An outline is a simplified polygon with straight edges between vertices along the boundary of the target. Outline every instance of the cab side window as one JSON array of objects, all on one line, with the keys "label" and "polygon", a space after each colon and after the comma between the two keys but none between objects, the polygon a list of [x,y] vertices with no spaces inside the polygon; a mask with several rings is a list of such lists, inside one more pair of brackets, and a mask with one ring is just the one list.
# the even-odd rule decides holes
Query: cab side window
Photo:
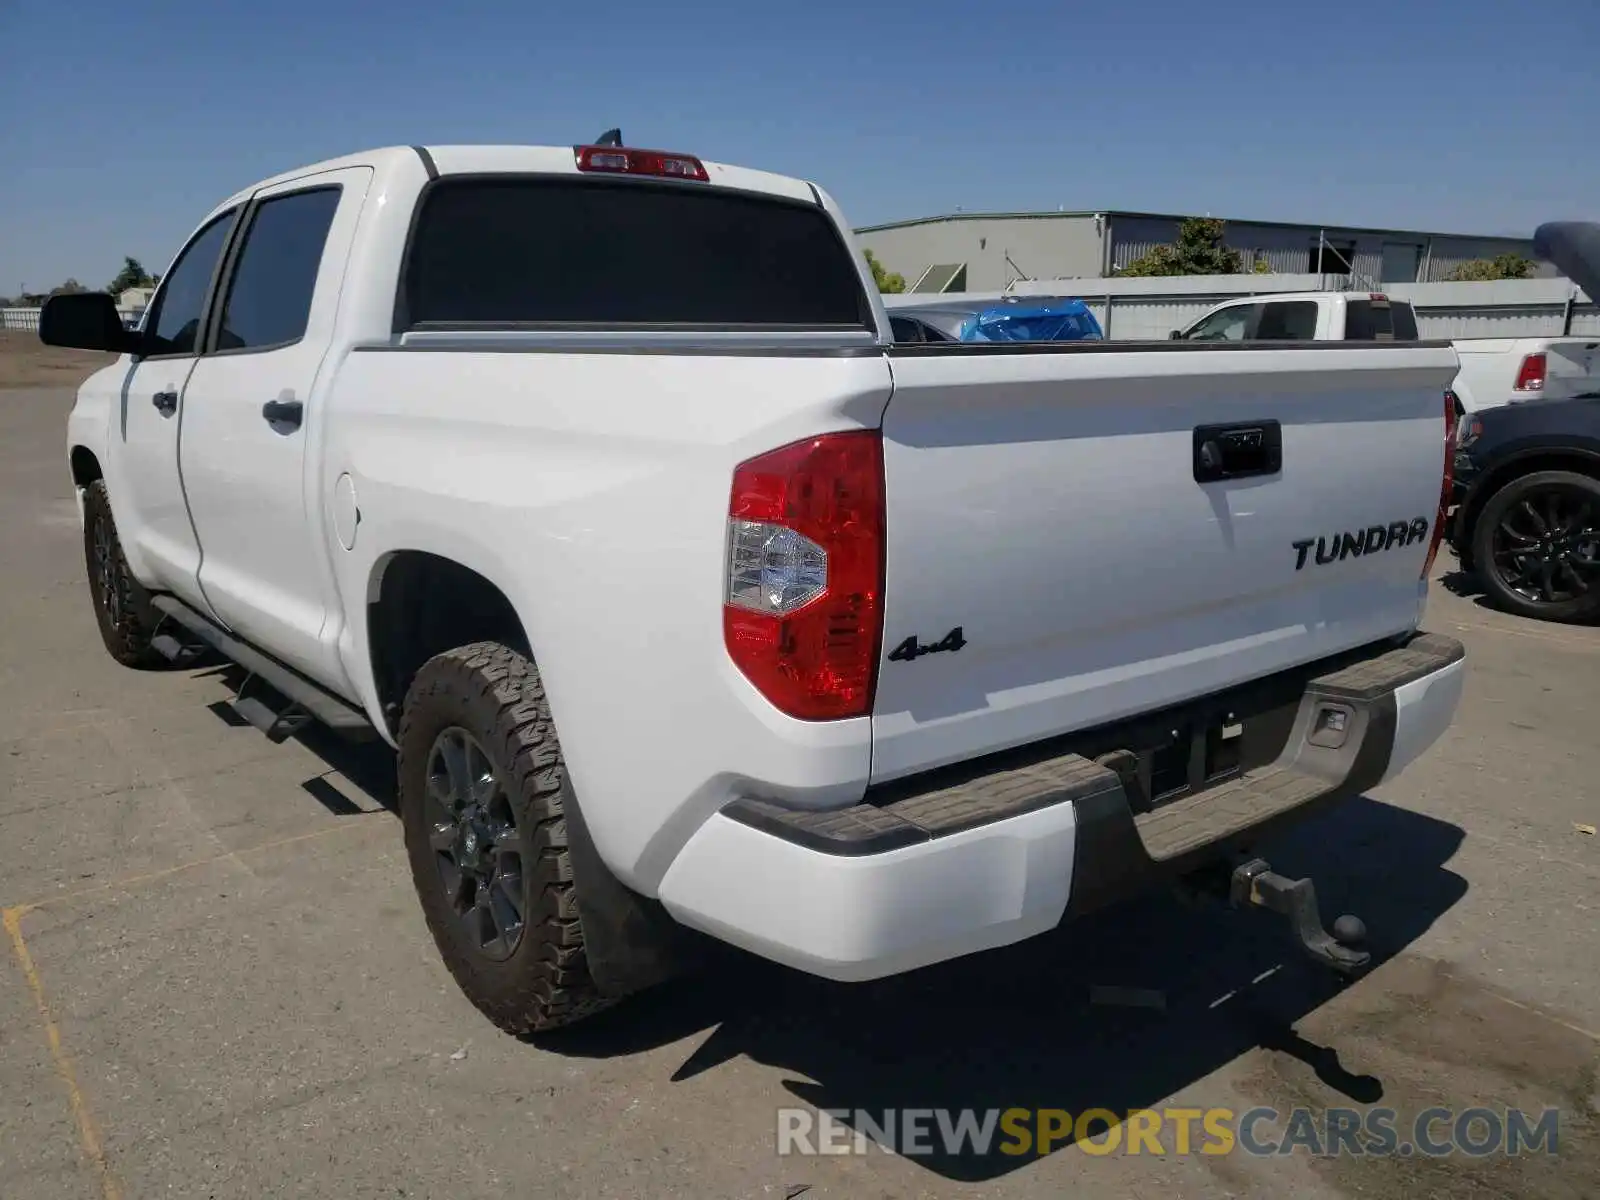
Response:
[{"label": "cab side window", "polygon": [[920,323],[908,318],[891,316],[890,320],[893,340],[898,343],[916,343],[925,341],[924,330]]},{"label": "cab side window", "polygon": [[1262,306],[1262,312],[1255,338],[1267,340],[1293,340],[1308,341],[1315,340],[1318,317],[1318,304],[1314,301],[1280,301],[1268,303]]},{"label": "cab side window", "polygon": [[1205,318],[1184,336],[1184,340],[1199,341],[1244,341],[1253,314],[1262,306],[1256,305],[1237,305],[1216,312]]},{"label": "cab side window", "polygon": [[217,350],[261,350],[289,345],[300,340],[306,332],[323,252],[340,198],[340,188],[328,187],[276,196],[259,204],[250,221],[224,306]]},{"label": "cab side window", "polygon": [[160,290],[153,300],[145,325],[155,344],[149,357],[191,355],[197,353],[197,341],[206,299],[224,246],[237,214],[235,209],[218,216],[201,230],[182,251],[163,279]]}]

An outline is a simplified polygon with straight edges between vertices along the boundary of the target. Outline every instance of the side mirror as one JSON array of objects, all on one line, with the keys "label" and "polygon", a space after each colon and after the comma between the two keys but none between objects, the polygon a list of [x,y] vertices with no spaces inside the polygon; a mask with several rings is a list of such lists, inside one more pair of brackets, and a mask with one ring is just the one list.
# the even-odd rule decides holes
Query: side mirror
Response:
[{"label": "side mirror", "polygon": [[102,292],[57,294],[46,301],[39,318],[39,338],[45,345],[119,353],[136,353],[141,345],[139,333],[127,329],[112,297]]},{"label": "side mirror", "polygon": [[1175,329],[1169,332],[1169,340],[1182,340],[1182,331]]}]

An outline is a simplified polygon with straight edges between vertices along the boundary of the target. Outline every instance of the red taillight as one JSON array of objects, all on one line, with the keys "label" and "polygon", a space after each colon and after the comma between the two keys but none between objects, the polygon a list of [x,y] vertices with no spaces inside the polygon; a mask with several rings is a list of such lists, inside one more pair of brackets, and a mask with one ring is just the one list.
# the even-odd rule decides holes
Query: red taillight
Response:
[{"label": "red taillight", "polygon": [[1519,369],[1514,386],[1515,391],[1539,391],[1544,388],[1546,379],[1547,361],[1545,353],[1539,352],[1524,356]]},{"label": "red taillight", "polygon": [[854,431],[822,435],[783,447],[736,467],[729,504],[724,620],[725,644],[734,663],[768,701],[787,715],[808,720],[828,720],[867,715],[871,710],[881,638],[884,559],[884,480],[881,438],[877,431]]},{"label": "red taillight", "polygon": [[1424,583],[1428,580],[1443,539],[1453,487],[1453,460],[1455,444],[1458,399],[1451,389],[1444,393],[1444,439],[1443,470],[1437,512],[1422,576]]},{"label": "red taillight", "polygon": [[576,164],[579,171],[671,178],[709,182],[709,177],[701,161],[693,156],[650,150],[609,146],[584,146],[575,148]]}]

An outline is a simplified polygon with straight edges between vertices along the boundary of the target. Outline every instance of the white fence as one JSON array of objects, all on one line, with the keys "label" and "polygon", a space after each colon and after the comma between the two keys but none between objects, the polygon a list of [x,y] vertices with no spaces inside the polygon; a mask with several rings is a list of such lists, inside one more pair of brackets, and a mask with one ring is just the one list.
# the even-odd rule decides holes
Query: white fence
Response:
[{"label": "white fence", "polygon": [[[36,308],[0,308],[0,329],[30,331],[34,331],[38,328],[40,309]],[[135,326],[142,315],[142,310],[119,309],[125,325],[131,327]]]},{"label": "white fence", "polygon": [[15,330],[37,330],[40,308],[0,308],[0,329]]},{"label": "white fence", "polygon": [[[1347,281],[1319,275],[1237,275],[1217,276],[1047,279],[1015,282],[1005,293],[909,294],[884,297],[890,308],[966,300],[997,300],[1003,295],[1070,296],[1083,300],[1094,312],[1109,340],[1165,339],[1173,329],[1182,329],[1215,304],[1244,295],[1342,289]],[[1600,335],[1600,308],[1569,280],[1557,278],[1490,282],[1403,284],[1384,285],[1383,294],[1412,302],[1422,338],[1454,339],[1527,336]]]}]

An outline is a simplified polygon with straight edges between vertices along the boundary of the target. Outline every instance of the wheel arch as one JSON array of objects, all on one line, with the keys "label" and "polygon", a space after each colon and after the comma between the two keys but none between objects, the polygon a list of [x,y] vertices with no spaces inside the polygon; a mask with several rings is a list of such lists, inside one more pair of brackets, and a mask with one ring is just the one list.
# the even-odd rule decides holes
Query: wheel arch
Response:
[{"label": "wheel arch", "polygon": [[520,615],[503,587],[475,567],[429,550],[409,548],[387,551],[374,562],[366,590],[367,646],[374,694],[391,734],[397,730],[399,711],[412,678],[423,663],[438,653],[476,641],[498,641],[532,658],[532,644]]},{"label": "wheel arch", "polygon": [[81,444],[73,444],[69,452],[69,463],[71,475],[75,486],[80,489],[86,488],[96,481],[104,479],[104,472],[98,457],[89,446]]}]

